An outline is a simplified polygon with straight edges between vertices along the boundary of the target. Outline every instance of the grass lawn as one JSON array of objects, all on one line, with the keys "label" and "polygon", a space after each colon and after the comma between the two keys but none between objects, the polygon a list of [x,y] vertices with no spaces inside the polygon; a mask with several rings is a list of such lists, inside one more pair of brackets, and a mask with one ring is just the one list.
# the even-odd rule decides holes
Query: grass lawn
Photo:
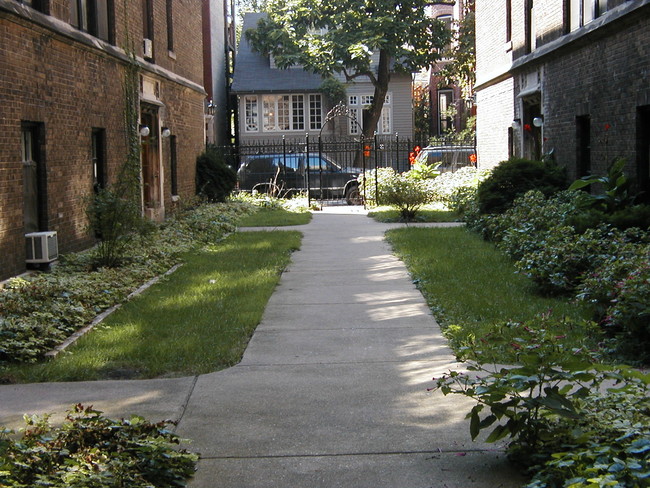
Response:
[{"label": "grass lawn", "polygon": [[[482,337],[489,333],[493,324],[511,321],[527,321],[542,313],[553,311],[553,316],[570,318],[579,321],[586,317],[586,312],[582,307],[569,303],[567,299],[543,297],[536,294],[532,283],[527,277],[516,273],[516,269],[508,257],[499,252],[494,246],[462,227],[439,229],[410,227],[388,231],[387,237],[399,257],[404,260],[418,287],[423,293],[443,329],[452,325],[461,327],[457,337]],[[558,334],[567,334],[567,340],[580,340],[584,334],[584,329],[572,331],[563,329],[559,323]],[[452,347],[460,345],[452,340]]]},{"label": "grass lawn", "polygon": [[241,219],[238,225],[241,227],[279,226],[302,225],[308,224],[312,218],[311,212],[295,212],[280,208],[264,208],[262,207],[254,213]]},{"label": "grass lawn", "polygon": [[211,248],[186,254],[184,265],[162,282],[126,304],[58,357],[46,363],[13,367],[6,373],[20,382],[90,380],[112,378],[152,378],[202,374],[229,367],[239,362],[250,337],[260,321],[266,304],[290,258],[291,252],[300,248],[300,232],[266,232],[236,233]]},{"label": "grass lawn", "polygon": [[[414,222],[454,222],[460,220],[457,214],[450,211],[440,210],[429,206],[425,206],[417,212]],[[401,222],[399,210],[391,207],[378,207],[367,214],[372,218],[380,222],[388,223]]]}]

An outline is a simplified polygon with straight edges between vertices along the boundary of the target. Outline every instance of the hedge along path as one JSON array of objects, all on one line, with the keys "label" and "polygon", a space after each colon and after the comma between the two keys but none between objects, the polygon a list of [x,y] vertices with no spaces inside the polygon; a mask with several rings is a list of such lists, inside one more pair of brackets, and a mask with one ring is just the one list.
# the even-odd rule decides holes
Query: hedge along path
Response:
[{"label": "hedge along path", "polygon": [[[119,303],[109,308],[100,314],[88,325],[80,329],[71,335],[58,346],[43,355],[47,358],[54,358],[90,331],[96,326],[105,320],[109,316],[121,307],[125,303]],[[152,286],[157,283],[163,278],[175,272],[180,267],[185,263],[180,263],[175,265],[162,275],[153,278],[128,295],[126,301],[128,301],[141,294]]]}]

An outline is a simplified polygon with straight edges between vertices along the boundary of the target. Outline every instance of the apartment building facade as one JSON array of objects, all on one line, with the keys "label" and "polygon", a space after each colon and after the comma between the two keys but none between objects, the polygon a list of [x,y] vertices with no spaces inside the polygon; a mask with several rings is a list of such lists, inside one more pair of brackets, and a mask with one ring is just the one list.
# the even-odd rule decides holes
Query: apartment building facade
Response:
[{"label": "apartment building facade", "polygon": [[126,154],[125,103],[124,80],[131,53],[138,71],[137,82],[142,168],[142,212],[152,219],[161,220],[177,201],[195,194],[195,159],[205,146],[205,101],[201,33],[201,0],[0,0],[0,280],[26,270],[26,233],[56,231],[60,253],[81,250],[93,244],[94,239],[87,229],[86,205],[94,190],[115,181]]},{"label": "apartment building facade", "polygon": [[480,167],[491,167],[512,156],[532,158],[551,157],[567,167],[570,179],[591,174],[604,174],[613,159],[621,157],[627,160],[626,173],[635,180],[636,189],[650,193],[649,160],[650,144],[650,0],[480,0],[476,0],[476,17],[477,80],[476,84],[478,161]]},{"label": "apartment building facade", "polygon": [[[430,135],[435,137],[463,130],[466,124],[466,120],[472,111],[472,107],[468,106],[460,87],[455,84],[449,84],[439,73],[450,60],[443,58],[429,69],[428,88],[430,111]],[[464,17],[467,2],[460,0],[454,2],[445,1],[435,2],[429,7],[429,15],[445,23],[449,30],[455,30]]]}]

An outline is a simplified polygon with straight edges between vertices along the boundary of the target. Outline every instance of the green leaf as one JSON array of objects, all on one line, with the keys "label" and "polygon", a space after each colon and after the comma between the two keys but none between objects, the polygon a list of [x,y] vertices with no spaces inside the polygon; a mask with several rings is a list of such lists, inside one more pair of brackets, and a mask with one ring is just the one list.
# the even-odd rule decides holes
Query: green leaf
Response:
[{"label": "green leaf", "polygon": [[486,442],[491,443],[495,442],[505,437],[509,434],[509,430],[507,426],[503,425],[498,425],[490,434],[486,440]]}]

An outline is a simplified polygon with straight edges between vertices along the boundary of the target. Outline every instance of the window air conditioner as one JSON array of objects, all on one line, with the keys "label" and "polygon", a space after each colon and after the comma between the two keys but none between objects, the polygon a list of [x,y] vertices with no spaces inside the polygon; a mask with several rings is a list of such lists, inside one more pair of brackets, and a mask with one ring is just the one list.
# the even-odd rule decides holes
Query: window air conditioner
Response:
[{"label": "window air conditioner", "polygon": [[150,39],[145,38],[144,40],[143,38],[143,54],[144,58],[152,58],[153,56],[153,47],[152,40]]},{"label": "window air conditioner", "polygon": [[58,246],[57,233],[54,231],[48,231],[46,232],[41,232],[29,233],[25,235],[26,239],[26,263],[49,263],[57,259],[58,259]]}]

